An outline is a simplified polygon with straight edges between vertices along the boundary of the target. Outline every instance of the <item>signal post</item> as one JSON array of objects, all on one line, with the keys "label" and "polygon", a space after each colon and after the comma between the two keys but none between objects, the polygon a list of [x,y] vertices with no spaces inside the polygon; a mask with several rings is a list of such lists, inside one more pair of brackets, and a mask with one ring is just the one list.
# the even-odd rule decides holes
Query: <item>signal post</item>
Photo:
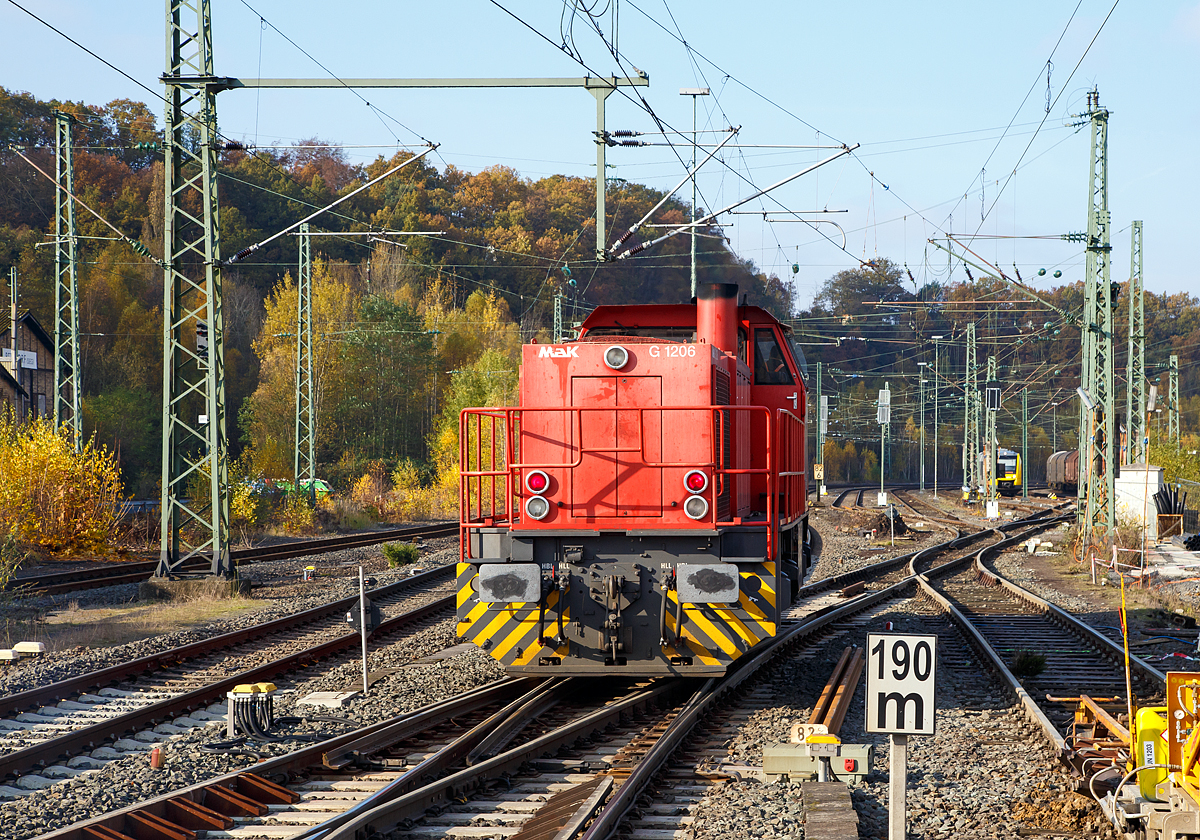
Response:
[{"label": "signal post", "polygon": [[936,635],[872,634],[867,635],[866,699],[865,730],[871,733],[886,733],[890,739],[889,764],[889,840],[906,840],[907,739],[909,735],[933,735],[935,730],[936,704]]}]

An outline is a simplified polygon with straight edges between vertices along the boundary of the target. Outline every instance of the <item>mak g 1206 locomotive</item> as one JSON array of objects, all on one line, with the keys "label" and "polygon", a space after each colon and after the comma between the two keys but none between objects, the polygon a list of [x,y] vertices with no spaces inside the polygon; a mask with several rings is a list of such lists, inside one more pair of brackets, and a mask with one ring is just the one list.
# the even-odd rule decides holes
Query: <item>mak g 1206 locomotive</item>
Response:
[{"label": "mak g 1206 locomotive", "polygon": [[458,568],[458,634],[487,651],[513,674],[715,675],[776,632],[807,565],[805,388],[788,329],[761,307],[738,305],[736,284],[702,284],[695,305],[600,306],[585,320],[576,342],[524,346],[517,407],[469,408],[461,414],[461,559]]}]

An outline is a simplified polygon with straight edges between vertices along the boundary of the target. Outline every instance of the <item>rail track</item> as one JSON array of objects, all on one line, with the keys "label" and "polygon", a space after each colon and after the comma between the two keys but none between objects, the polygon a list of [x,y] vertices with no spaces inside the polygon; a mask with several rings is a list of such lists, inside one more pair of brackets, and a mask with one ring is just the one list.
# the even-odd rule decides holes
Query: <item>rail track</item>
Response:
[{"label": "rail track", "polygon": [[[547,712],[572,691],[572,681],[553,681],[532,686],[525,680],[519,700],[509,699],[503,716],[476,706],[475,713],[488,715],[488,725],[468,729],[477,741],[461,741],[467,732],[447,732],[418,744],[406,743],[421,719],[420,732],[433,732],[433,709],[398,720],[390,729],[376,727],[355,737],[255,766],[252,779],[238,774],[179,793],[187,802],[164,797],[48,836],[69,838],[177,836],[161,824],[200,810],[209,837],[236,838],[314,836],[335,840],[399,831],[402,837],[487,836],[484,826],[499,826],[509,838],[544,836],[603,838],[632,816],[631,807],[646,793],[671,756],[686,744],[694,752],[715,739],[693,736],[697,726],[716,710],[746,694],[755,703],[751,682],[762,666],[783,654],[869,622],[874,615],[916,592],[921,578],[910,568],[896,582],[879,589],[828,597],[845,577],[807,586],[775,639],[723,679],[698,682],[663,680],[629,685],[627,693],[607,695],[593,710],[562,715],[571,719],[556,728]],[[929,561],[937,551],[954,551],[993,532],[966,535],[874,566],[876,574],[906,563]],[[261,801],[230,814],[226,793],[212,791],[212,785]],[[1033,522],[1005,523],[1007,530],[1041,529],[1053,521],[1043,513]],[[991,547],[960,556],[937,568],[966,564]],[[465,714],[443,705],[444,722]],[[643,806],[637,836],[647,836]],[[275,787],[262,786],[259,779],[274,779]],[[677,802],[665,811],[686,812]],[[598,694],[594,680],[584,694]]]},{"label": "rail track", "polygon": [[[357,596],[334,601],[296,614],[41,687],[0,698],[0,764],[0,778],[32,774],[36,769],[60,765],[109,742],[133,751],[148,749],[153,743],[129,741],[129,735],[184,718],[199,727],[214,718],[205,708],[220,701],[237,684],[275,681],[313,663],[357,652],[360,636],[347,630],[342,614],[358,604]],[[415,631],[453,610],[452,566],[444,566],[371,590],[371,599],[382,608],[395,613],[375,630],[376,638]],[[120,757],[109,747],[103,758],[110,760]]]},{"label": "rail track", "polygon": [[[453,536],[458,533],[458,523],[437,523],[358,534],[292,542],[231,551],[236,565],[300,557],[400,540]],[[4,590],[20,594],[55,594],[144,581],[157,570],[158,561],[137,561],[126,563],[109,563],[91,568],[13,578],[4,584]],[[205,556],[196,556],[182,566],[184,573],[205,573],[211,566],[211,560]]]},{"label": "rail track", "polygon": [[[924,595],[935,609],[947,616],[970,639],[973,646],[1007,682],[1048,739],[1063,753],[1080,695],[1087,695],[1115,719],[1124,718],[1128,705],[1122,646],[1091,626],[1035,594],[1005,579],[988,567],[983,557],[977,557],[970,568],[939,579],[919,580]],[[1165,674],[1137,657],[1130,656],[1131,676],[1135,697],[1132,705],[1159,705],[1166,687]],[[1043,661],[1030,661],[1030,657],[1044,657]]]}]

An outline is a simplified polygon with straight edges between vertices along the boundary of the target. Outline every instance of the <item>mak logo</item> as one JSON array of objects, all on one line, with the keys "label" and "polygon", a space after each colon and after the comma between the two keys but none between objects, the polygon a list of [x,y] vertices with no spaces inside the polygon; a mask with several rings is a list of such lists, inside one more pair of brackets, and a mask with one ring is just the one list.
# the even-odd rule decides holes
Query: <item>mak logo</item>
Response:
[{"label": "mak logo", "polygon": [[559,347],[541,346],[538,352],[538,358],[578,358],[577,352],[579,348],[575,346],[567,347]]}]

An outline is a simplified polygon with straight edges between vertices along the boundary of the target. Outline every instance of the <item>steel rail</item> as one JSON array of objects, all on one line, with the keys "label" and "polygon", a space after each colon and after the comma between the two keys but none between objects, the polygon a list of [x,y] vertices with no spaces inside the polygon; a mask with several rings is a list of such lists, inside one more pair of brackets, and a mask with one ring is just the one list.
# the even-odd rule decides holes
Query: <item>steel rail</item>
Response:
[{"label": "steel rail", "polygon": [[[670,757],[682,744],[701,717],[722,697],[733,691],[758,670],[784,651],[808,636],[839,620],[895,597],[920,583],[920,575],[910,574],[902,580],[883,589],[865,593],[838,607],[815,615],[787,630],[751,656],[718,683],[706,687],[671,724],[663,735],[651,748],[625,782],[605,804],[589,828],[581,836],[582,840],[606,840],[616,832],[619,825],[657,773],[665,766]],[[932,547],[916,554],[957,547],[964,538],[960,537]],[[940,566],[938,570],[960,565],[972,559],[974,555],[970,554]]]},{"label": "steel rail", "polygon": [[682,680],[662,680],[648,688],[635,690],[627,696],[505,752],[370,809],[320,836],[324,840],[353,840],[389,832],[406,820],[422,816],[428,809],[442,806],[453,798],[463,796],[478,788],[488,780],[518,771],[524,764],[620,722],[621,718],[647,706],[660,697],[679,689]]},{"label": "steel rail", "polygon": [[[0,778],[24,773],[32,768],[54,762],[63,756],[94,748],[105,741],[177,717],[221,699],[237,685],[262,681],[345,651],[357,648],[361,638],[358,632],[349,632],[324,643],[221,679],[173,698],[155,703],[4,755],[0,755]],[[386,633],[440,612],[455,608],[456,596],[450,595],[386,620],[377,627],[376,633]]]},{"label": "steel rail", "polygon": [[95,840],[97,834],[106,835],[105,829],[121,832],[127,817],[140,811],[161,818],[171,810],[172,803],[187,802],[202,804],[206,792],[215,787],[231,788],[246,771],[268,778],[288,777],[315,768],[328,766],[328,757],[355,753],[366,745],[373,751],[384,749],[431,728],[445,723],[458,716],[471,713],[488,706],[503,703],[524,692],[534,681],[527,678],[505,678],[408,713],[396,719],[381,721],[282,755],[261,761],[244,770],[238,770],[86,820],[78,822],[41,836],[38,840]]},{"label": "steel rail", "polygon": [[[967,637],[972,646],[987,660],[1021,705],[1030,721],[1038,726],[1060,756],[1065,755],[1067,748],[1065,737],[1051,721],[1046,713],[1004,662],[983,631],[976,627],[954,602],[935,589],[923,576],[917,579],[924,593],[945,612]],[[987,569],[983,561],[984,555],[991,554],[1021,541],[1023,534],[1008,538],[983,549],[975,556],[974,565],[977,574],[990,585],[1004,588],[1014,600],[1022,601],[1039,609],[1067,631],[1097,646],[1111,659],[1121,662],[1125,654],[1123,648],[1094,628],[1032,592]],[[1145,678],[1165,688],[1166,675],[1137,656],[1129,655],[1130,665]]]},{"label": "steel rail", "polygon": [[[438,523],[433,525],[409,526],[397,529],[285,543],[254,548],[233,550],[231,554],[235,563],[251,563],[299,557],[417,537],[433,538],[458,535],[458,523]],[[14,578],[4,584],[3,589],[20,594],[54,594],[142,581],[154,573],[158,566],[158,560],[127,563],[113,563],[103,567]],[[182,567],[186,572],[203,572],[212,566],[208,558],[198,555]]]},{"label": "steel rail", "polygon": [[[992,532],[993,529],[984,529],[964,534],[961,530],[955,529],[955,536],[950,540],[920,549],[817,581],[800,587],[797,593],[797,602],[802,598],[833,589],[838,589],[860,580],[870,580],[883,573],[903,566],[949,548],[958,548],[972,543]],[[1045,516],[1046,512],[1038,512],[1029,518],[1016,520],[999,526],[1000,530],[1015,528],[1033,521],[1038,516]]]},{"label": "steel rail", "polygon": [[[406,797],[404,802],[367,809],[367,805],[359,806],[366,811],[354,825],[344,825],[336,833],[325,835],[327,840],[358,834],[355,827],[364,825],[367,832],[379,830],[381,818],[391,823],[397,819],[396,814],[406,809],[409,814],[418,815],[432,804],[437,805],[444,801],[446,790],[453,796],[478,785],[480,780],[500,766],[516,769],[528,756],[517,757],[511,753],[527,749],[528,745],[515,751],[510,751],[451,777],[441,785],[442,794],[432,791],[415,791]],[[418,724],[410,717],[397,723],[378,725],[343,738],[337,747],[328,746],[331,742],[319,746],[324,763],[330,766],[344,766],[348,755],[361,754],[362,751],[384,746],[396,735],[408,734],[430,724]],[[913,583],[911,577],[878,592],[868,593],[820,617],[812,618],[788,631],[787,638],[797,640],[845,616],[898,594]],[[299,760],[293,754],[255,766],[252,770],[260,775],[280,772],[285,766],[296,767]],[[559,740],[562,736],[552,733],[536,741],[534,749],[545,751],[554,745],[545,742],[545,738],[550,737],[560,746],[579,736],[568,736],[567,740]],[[127,808],[101,819],[123,819],[123,815],[155,803],[162,803],[171,797],[161,797],[153,802]],[[78,833],[69,835],[69,840],[82,840],[87,835]],[[737,673],[747,677],[754,670],[739,668]],[[958,540],[952,540],[945,543],[944,548],[952,547]],[[198,785],[188,790],[198,790],[207,786]],[[310,829],[305,835],[322,832]],[[765,661],[761,655],[757,655],[755,661]],[[598,796],[589,811],[598,804]],[[77,824],[71,828],[81,828],[84,824]],[[470,776],[475,771],[484,775]],[[511,696],[520,692],[514,689]]]},{"label": "steel rail", "polygon": [[[228,647],[335,615],[357,604],[359,599],[356,595],[250,627],[244,628],[105,668],[0,698],[0,717],[17,714],[32,707],[45,706],[95,688],[114,684],[138,675],[169,667]],[[448,564],[370,591],[370,596],[376,598],[385,597],[412,587],[424,585],[452,575],[455,567]]]}]

